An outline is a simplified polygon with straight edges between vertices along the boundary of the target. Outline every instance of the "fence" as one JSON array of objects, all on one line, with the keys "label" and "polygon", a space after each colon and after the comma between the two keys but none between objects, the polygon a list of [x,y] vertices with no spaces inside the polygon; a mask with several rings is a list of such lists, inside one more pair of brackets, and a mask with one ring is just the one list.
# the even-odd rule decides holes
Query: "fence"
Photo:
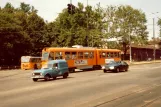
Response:
[{"label": "fence", "polygon": [[20,69],[20,66],[0,66],[0,70],[7,70],[16,69]]}]

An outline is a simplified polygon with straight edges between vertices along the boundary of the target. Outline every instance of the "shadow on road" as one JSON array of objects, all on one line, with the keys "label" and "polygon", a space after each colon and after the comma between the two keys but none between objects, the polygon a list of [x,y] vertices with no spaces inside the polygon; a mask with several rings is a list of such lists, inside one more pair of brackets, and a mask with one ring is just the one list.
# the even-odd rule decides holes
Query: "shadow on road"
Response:
[{"label": "shadow on road", "polygon": [[[105,73],[117,73],[114,71],[108,71]],[[127,73],[129,71],[121,71],[119,72],[118,73]]]},{"label": "shadow on road", "polygon": [[67,78],[57,77],[55,80],[51,78],[49,81],[43,80],[45,79],[40,79],[37,81],[35,82],[48,82],[53,81],[64,80],[73,78],[75,78],[70,76]]}]

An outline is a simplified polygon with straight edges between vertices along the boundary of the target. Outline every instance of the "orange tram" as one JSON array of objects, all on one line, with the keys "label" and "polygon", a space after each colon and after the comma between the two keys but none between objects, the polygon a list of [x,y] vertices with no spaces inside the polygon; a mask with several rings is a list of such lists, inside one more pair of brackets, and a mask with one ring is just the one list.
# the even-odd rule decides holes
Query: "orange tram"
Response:
[{"label": "orange tram", "polygon": [[46,64],[46,62],[50,60],[65,59],[67,61],[69,69],[70,72],[74,72],[76,68],[77,69],[86,69],[90,68],[97,69],[101,69],[101,66],[109,62],[110,61],[117,61],[121,60],[121,50],[115,49],[102,49],[86,47],[78,47],[72,48],[64,47],[66,48],[51,47],[47,47],[49,48],[44,48],[42,51],[42,66]]}]

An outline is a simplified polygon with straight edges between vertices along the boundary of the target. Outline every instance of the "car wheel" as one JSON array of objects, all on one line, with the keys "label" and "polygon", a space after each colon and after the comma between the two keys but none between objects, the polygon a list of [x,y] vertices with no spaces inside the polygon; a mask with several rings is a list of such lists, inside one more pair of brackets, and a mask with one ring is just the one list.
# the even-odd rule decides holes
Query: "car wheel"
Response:
[{"label": "car wheel", "polygon": [[128,70],[128,68],[124,70],[127,72]]},{"label": "car wheel", "polygon": [[107,72],[105,68],[103,71],[105,74]]},{"label": "car wheel", "polygon": [[120,72],[120,68],[116,68],[116,73],[119,73]]},{"label": "car wheel", "polygon": [[49,75],[45,75],[44,79],[45,77],[45,81],[49,81],[50,80],[50,76]]},{"label": "car wheel", "polygon": [[57,77],[53,77],[53,80],[56,80]]},{"label": "car wheel", "polygon": [[63,76],[63,78],[67,78],[68,77],[68,73],[65,73]]},{"label": "car wheel", "polygon": [[33,78],[33,80],[35,83],[38,79],[37,78]]}]

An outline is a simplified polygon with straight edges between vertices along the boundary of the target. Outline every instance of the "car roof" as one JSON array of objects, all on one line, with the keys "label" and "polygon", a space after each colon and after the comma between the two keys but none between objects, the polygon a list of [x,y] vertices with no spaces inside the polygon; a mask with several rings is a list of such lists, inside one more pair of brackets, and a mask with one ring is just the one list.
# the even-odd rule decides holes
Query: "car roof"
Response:
[{"label": "car roof", "polygon": [[61,62],[66,62],[66,60],[51,60],[47,62],[49,63],[48,64],[60,63]]}]

